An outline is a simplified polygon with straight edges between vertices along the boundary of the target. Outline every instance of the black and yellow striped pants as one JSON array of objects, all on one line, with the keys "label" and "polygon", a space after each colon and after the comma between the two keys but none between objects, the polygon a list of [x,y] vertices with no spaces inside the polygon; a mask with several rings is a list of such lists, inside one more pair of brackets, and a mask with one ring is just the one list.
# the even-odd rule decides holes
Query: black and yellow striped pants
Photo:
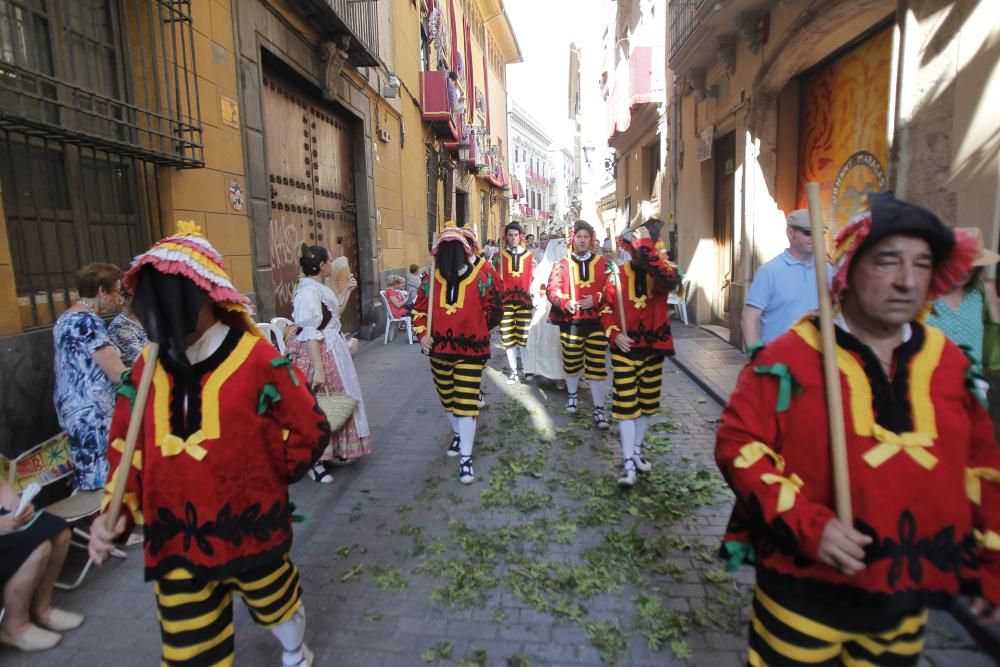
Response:
[{"label": "black and yellow striped pants", "polygon": [[487,359],[464,358],[456,359],[446,359],[431,357],[431,366],[434,383],[441,403],[445,411],[461,417],[475,417],[479,415],[478,401],[484,367]]},{"label": "black and yellow striped pants", "polygon": [[561,329],[560,338],[564,374],[570,377],[579,376],[582,370],[586,379],[593,380],[607,380],[606,355],[608,344],[607,339],[603,331],[596,329],[588,333],[577,333],[571,330]]},{"label": "black and yellow striped pants", "polygon": [[801,666],[835,666],[843,665],[847,667],[896,666],[904,667],[918,664],[924,641],[924,630],[928,616],[926,609],[907,615],[888,618],[863,630],[858,625],[857,614],[848,611],[842,612],[843,622],[832,623],[829,613],[823,621],[792,610],[776,601],[758,586],[755,592],[751,615],[750,640],[748,662],[752,667]]},{"label": "black and yellow striped pants", "polygon": [[504,306],[499,328],[502,346],[506,348],[514,346],[526,346],[529,328],[532,315],[532,307],[523,305],[510,303]]},{"label": "black and yellow striped pants", "polygon": [[285,554],[283,558],[224,580],[202,581],[194,579],[188,570],[181,568],[170,571],[155,583],[162,642],[162,664],[172,666],[232,665],[234,655],[233,593],[240,595],[256,623],[267,628],[273,627],[289,621],[301,605],[301,587],[298,571]]},{"label": "black and yellow striped pants", "polygon": [[662,381],[663,354],[641,353],[624,354],[612,347],[611,360],[613,372],[612,417],[618,421],[635,419],[641,416],[653,415],[659,413]]}]

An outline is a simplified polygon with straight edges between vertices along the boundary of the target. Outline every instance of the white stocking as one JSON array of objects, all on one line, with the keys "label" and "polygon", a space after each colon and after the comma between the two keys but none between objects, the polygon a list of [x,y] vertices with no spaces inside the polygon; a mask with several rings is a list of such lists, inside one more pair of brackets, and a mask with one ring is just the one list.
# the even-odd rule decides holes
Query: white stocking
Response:
[{"label": "white stocking", "polygon": [[620,436],[624,461],[630,461],[633,457],[636,440],[636,420],[619,420]]},{"label": "white stocking", "polygon": [[634,451],[636,455],[641,455],[641,450],[648,425],[649,418],[646,416],[640,416],[635,421],[636,425],[635,430],[635,444]]},{"label": "white stocking", "polygon": [[509,369],[513,371],[517,371],[518,346],[511,346],[505,350],[508,362]]},{"label": "white stocking", "polygon": [[458,417],[458,432],[460,435],[460,451],[463,458],[471,457],[475,435],[476,427],[476,419],[473,417]]},{"label": "white stocking", "polygon": [[594,407],[604,407],[607,390],[607,380],[590,380],[590,390]]},{"label": "white stocking", "polygon": [[565,379],[567,387],[568,394],[577,394],[579,386],[580,380],[580,376],[567,376]]},{"label": "white stocking", "polygon": [[459,434],[458,418],[459,419],[456,415],[451,412],[446,412],[450,425],[454,434]]},{"label": "white stocking", "polygon": [[306,621],[304,604],[300,606],[291,619],[271,629],[272,634],[279,640],[283,649],[283,665],[290,666],[304,665],[305,659],[303,648]]}]

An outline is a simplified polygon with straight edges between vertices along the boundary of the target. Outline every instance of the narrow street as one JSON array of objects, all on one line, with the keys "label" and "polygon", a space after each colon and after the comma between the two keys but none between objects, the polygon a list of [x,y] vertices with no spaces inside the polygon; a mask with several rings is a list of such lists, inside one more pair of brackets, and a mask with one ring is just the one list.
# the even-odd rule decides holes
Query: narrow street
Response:
[{"label": "narrow street", "polygon": [[[297,525],[293,558],[301,570],[308,618],[307,640],[319,665],[358,667],[446,665],[519,667],[549,665],[651,665],[682,664],[733,667],[743,664],[750,570],[727,576],[715,556],[732,501],[712,461],[713,432],[721,407],[670,362],[665,365],[664,407],[647,439],[647,456],[655,467],[630,493],[617,490],[616,430],[602,433],[591,427],[588,399],[573,419],[563,411],[564,394],[548,384],[507,386],[500,372],[503,353],[497,349],[486,379],[488,406],[481,417],[475,461],[478,480],[468,487],[458,484],[454,460],[445,457],[449,429],[432,390],[426,359],[399,338],[387,345],[367,343],[356,359],[375,436],[375,455],[352,467],[339,469],[331,486],[302,481],[291,492],[305,521]],[[0,651],[2,665],[145,665],[158,663],[159,642],[152,585],[142,583],[141,554],[134,549],[127,558],[99,569],[77,592],[58,595],[57,604],[87,614],[87,623],[52,651],[32,656]],[[949,615],[938,614],[930,626],[926,664],[989,665],[989,659],[968,650],[971,640]],[[279,649],[270,634],[254,627],[242,606],[237,604],[237,665],[280,665]]]}]

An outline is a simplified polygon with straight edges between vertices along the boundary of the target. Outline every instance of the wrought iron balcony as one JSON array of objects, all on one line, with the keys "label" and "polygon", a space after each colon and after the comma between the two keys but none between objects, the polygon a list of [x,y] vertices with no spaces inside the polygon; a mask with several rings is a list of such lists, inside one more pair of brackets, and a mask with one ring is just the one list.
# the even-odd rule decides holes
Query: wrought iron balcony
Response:
[{"label": "wrought iron balcony", "polygon": [[698,14],[702,7],[706,4],[707,0],[670,0],[668,17],[670,41],[669,48],[669,58],[673,59],[690,37],[698,23]]},{"label": "wrought iron balcony", "polygon": [[377,0],[293,0],[292,4],[297,6],[302,15],[330,36],[347,35],[351,38],[347,50],[347,62],[357,67],[375,66],[379,64],[378,41]]},{"label": "wrought iron balcony", "polygon": [[53,0],[28,6],[11,0],[0,0],[0,103],[0,128],[45,140],[51,139],[160,164],[182,167],[203,167],[202,132],[190,4],[182,0],[148,0],[141,2],[97,2],[78,0]]}]

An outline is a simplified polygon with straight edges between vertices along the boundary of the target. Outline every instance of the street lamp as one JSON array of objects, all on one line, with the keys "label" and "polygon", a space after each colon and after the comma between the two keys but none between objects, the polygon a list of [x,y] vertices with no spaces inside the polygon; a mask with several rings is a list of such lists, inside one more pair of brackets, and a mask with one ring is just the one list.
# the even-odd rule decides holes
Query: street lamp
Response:
[{"label": "street lamp", "polygon": [[458,144],[458,154],[460,162],[468,162],[470,153],[470,145],[467,141],[463,141]]}]

